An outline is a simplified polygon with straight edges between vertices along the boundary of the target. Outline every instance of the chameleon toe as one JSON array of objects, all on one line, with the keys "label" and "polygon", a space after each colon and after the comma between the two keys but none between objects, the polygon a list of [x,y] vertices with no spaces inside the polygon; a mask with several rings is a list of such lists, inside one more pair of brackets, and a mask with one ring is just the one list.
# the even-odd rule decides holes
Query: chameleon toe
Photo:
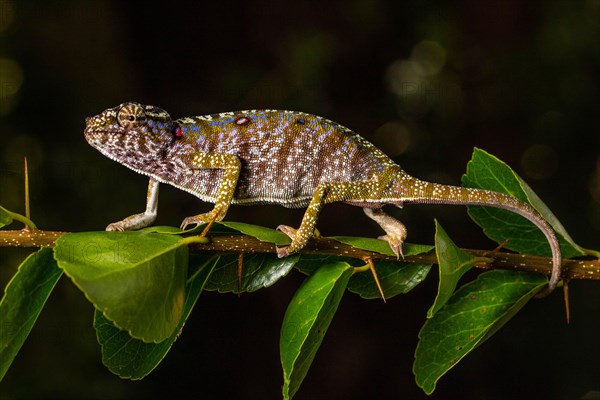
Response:
[{"label": "chameleon toe", "polygon": [[293,228],[289,226],[284,225],[280,225],[275,229],[283,233],[289,237],[290,239],[294,240],[295,236],[296,238],[297,229]]},{"label": "chameleon toe", "polygon": [[289,247],[290,246],[285,246],[283,247],[276,247],[277,254],[278,258],[282,258],[286,257],[290,254]]}]

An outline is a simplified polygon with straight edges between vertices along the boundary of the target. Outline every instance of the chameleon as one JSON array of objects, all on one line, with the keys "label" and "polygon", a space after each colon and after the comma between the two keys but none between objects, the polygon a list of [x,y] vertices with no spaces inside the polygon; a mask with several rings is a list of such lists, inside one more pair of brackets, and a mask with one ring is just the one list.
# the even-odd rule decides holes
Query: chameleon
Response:
[{"label": "chameleon", "polygon": [[283,225],[276,227],[292,239],[290,245],[277,247],[278,256],[283,257],[301,250],[314,235],[319,214],[324,205],[333,202],[343,202],[363,208],[365,214],[379,225],[386,234],[379,238],[386,240],[397,257],[403,256],[402,247],[408,231],[401,222],[383,211],[383,205],[428,204],[473,205],[494,207],[511,211],[528,219],[545,235],[552,253],[552,270],[546,293],[551,292],[561,279],[561,249],[554,230],[531,205],[512,196],[492,191],[432,183],[412,177],[382,151],[352,130],[322,117],[302,112],[265,109],[240,111],[172,119],[166,111],[158,107],[128,101],[87,119],[84,135],[89,144],[111,159],[149,177],[145,211],[108,225],[106,231],[134,230],[153,224],[157,215],[159,183],[169,184],[215,205],[210,212],[184,218],[181,229],[223,219],[230,205],[275,204],[291,208],[307,207],[298,229]]}]

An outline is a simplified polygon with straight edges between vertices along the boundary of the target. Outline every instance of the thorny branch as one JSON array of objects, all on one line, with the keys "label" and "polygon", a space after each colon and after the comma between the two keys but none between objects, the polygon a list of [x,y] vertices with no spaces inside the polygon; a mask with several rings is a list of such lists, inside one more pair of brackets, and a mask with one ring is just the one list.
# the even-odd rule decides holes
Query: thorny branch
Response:
[{"label": "thorny branch", "polygon": [[[493,262],[477,264],[477,268],[490,269],[505,269],[530,272],[550,275],[552,268],[551,258],[503,252],[479,250],[464,250],[476,256],[492,258]],[[190,246],[193,251],[212,251],[238,253],[276,253],[276,248],[274,244],[261,241],[251,236],[238,234],[236,235],[208,235],[210,242],[206,244],[195,243]],[[324,237],[312,239],[300,253],[318,254],[356,258],[363,260],[369,258],[375,260],[396,260],[395,257],[359,249]],[[0,247],[52,247],[57,239],[67,232],[62,232],[22,229],[24,230],[0,230]],[[563,278],[568,280],[577,279],[600,280],[600,259],[586,260],[563,259]],[[434,250],[426,253],[406,257],[401,261],[416,263],[437,264],[437,258]]]}]

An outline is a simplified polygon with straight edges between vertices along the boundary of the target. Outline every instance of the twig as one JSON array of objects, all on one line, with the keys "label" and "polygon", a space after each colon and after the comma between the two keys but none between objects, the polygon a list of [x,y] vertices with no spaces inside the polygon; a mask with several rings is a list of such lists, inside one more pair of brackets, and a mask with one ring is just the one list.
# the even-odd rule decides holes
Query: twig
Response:
[{"label": "twig", "polygon": [[[505,269],[537,273],[550,275],[552,268],[551,258],[520,254],[480,250],[462,249],[478,257],[490,257],[493,262],[476,264],[477,268],[490,269]],[[238,234],[236,235],[209,235],[210,242],[206,244],[194,243],[190,245],[191,249],[197,251],[215,251],[233,253],[276,253],[276,246],[271,243],[261,241],[251,236]],[[356,248],[325,237],[320,237],[310,241],[306,247],[302,249],[300,253],[319,254],[354,258],[363,260],[369,258],[376,260],[397,260],[397,256],[390,256]],[[37,230],[30,231],[24,230],[0,230],[0,247],[53,247],[56,240],[67,232],[61,232]],[[575,279],[600,280],[600,259],[586,260],[563,259],[563,278],[569,280]],[[437,258],[434,250],[426,253],[404,257],[403,262],[430,264],[437,264]]]}]

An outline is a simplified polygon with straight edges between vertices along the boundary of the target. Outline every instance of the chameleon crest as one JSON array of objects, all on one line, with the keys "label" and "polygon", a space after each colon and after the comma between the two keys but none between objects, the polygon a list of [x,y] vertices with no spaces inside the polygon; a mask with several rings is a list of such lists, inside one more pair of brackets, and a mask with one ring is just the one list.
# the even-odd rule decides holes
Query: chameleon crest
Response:
[{"label": "chameleon crest", "polygon": [[302,249],[313,235],[320,211],[326,203],[343,202],[362,207],[366,215],[378,223],[387,234],[383,237],[397,255],[401,255],[406,229],[402,223],[384,212],[381,208],[387,204],[401,206],[412,203],[427,203],[489,206],[510,210],[532,221],[546,236],[553,254],[553,270],[548,290],[554,289],[560,279],[561,252],[554,231],[535,209],[517,198],[496,192],[444,185],[422,181],[409,175],[376,147],[350,129],[321,117],[300,112],[271,110],[250,110],[172,119],[167,112],[157,107],[132,103],[125,103],[86,120],[85,136],[88,142],[106,156],[150,178],[146,211],[109,225],[106,230],[124,230],[137,229],[151,224],[156,216],[159,183],[167,183],[216,205],[210,212],[185,218],[181,227],[222,220],[230,204],[277,204],[287,207],[307,207],[299,229],[281,225],[277,227],[292,239],[290,246],[277,248],[278,256],[283,257]]}]

